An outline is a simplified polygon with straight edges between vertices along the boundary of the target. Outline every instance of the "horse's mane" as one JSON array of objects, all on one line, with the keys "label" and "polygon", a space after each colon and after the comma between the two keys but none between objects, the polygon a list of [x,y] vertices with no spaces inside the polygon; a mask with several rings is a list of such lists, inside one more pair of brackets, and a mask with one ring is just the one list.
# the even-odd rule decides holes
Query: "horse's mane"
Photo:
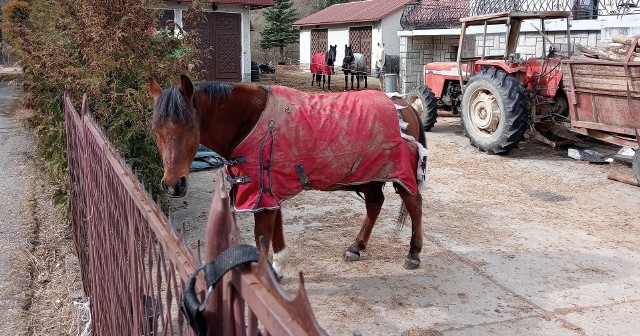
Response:
[{"label": "horse's mane", "polygon": [[[168,121],[178,121],[185,124],[189,124],[194,122],[199,119],[200,115],[197,106],[197,101],[194,99],[193,103],[195,114],[192,113],[188,106],[187,102],[178,87],[172,87],[162,92],[156,103],[156,112],[154,115],[152,125],[154,127],[161,123]],[[216,82],[208,82],[196,85],[194,94],[200,92],[204,92],[208,94],[211,99],[216,101],[229,95],[233,88],[232,84]]]}]

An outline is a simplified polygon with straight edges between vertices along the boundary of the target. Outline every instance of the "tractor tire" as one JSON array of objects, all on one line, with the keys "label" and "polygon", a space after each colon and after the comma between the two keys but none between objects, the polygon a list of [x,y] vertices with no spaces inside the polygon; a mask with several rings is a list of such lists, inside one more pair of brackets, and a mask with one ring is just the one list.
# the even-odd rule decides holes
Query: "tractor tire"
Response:
[{"label": "tractor tire", "polygon": [[632,165],[637,181],[640,183],[640,148],[638,148],[635,153]]},{"label": "tractor tire", "polygon": [[491,154],[507,154],[511,149],[515,148],[522,139],[527,128],[528,108],[523,85],[513,76],[501,70],[494,68],[486,68],[469,79],[465,87],[462,103],[462,122],[466,135],[470,140],[471,144],[481,150]]},{"label": "tractor tire", "polygon": [[436,122],[437,120],[437,100],[431,89],[424,85],[419,85],[410,91],[407,95],[406,100],[418,113],[419,118],[422,120],[425,131],[430,131]]}]

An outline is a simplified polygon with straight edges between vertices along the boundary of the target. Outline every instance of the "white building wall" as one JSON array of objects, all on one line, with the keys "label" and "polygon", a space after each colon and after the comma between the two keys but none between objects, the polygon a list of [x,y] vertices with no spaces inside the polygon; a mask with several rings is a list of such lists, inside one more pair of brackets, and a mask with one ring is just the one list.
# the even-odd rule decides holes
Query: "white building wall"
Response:
[{"label": "white building wall", "polygon": [[[385,53],[392,55],[399,55],[400,51],[400,39],[397,35],[397,32],[402,30],[400,23],[400,19],[402,15],[403,10],[396,11],[397,12],[386,17],[381,20],[381,40],[385,45]],[[377,47],[377,43],[373,45]]]},{"label": "white building wall", "polygon": [[349,27],[336,27],[328,29],[328,45],[337,45],[336,60],[336,66],[338,67],[342,65],[342,61],[344,58],[345,45],[349,44]]},{"label": "white building wall", "polygon": [[310,61],[312,56],[311,53],[311,29],[307,28],[302,28],[304,29],[300,29],[300,39],[299,46],[300,50],[299,54],[300,59],[299,60],[300,68],[304,70],[310,70]]}]

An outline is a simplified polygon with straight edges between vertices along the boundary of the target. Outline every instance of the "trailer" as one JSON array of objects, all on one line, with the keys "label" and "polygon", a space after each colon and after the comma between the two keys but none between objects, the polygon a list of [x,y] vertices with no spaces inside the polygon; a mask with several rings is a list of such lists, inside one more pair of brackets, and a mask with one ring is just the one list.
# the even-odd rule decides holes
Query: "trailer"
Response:
[{"label": "trailer", "polygon": [[629,45],[627,54],[623,61],[614,61],[584,58],[573,58],[562,61],[563,82],[569,105],[570,122],[566,125],[571,131],[588,136],[610,143],[636,149],[633,161],[633,169],[637,179],[640,183],[640,136],[640,62],[629,62],[637,54],[635,50],[640,36],[634,38],[633,42]]}]

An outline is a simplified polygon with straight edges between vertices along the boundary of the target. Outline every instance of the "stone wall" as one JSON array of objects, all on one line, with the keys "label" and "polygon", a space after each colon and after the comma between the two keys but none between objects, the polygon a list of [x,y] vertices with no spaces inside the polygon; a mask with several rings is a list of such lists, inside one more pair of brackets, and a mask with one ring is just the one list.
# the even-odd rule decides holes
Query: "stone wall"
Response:
[{"label": "stone wall", "polygon": [[[456,61],[459,42],[459,35],[444,35],[442,36],[401,36],[400,53],[400,73],[401,81],[399,91],[406,93],[416,86],[424,83],[424,64],[431,62],[437,62]],[[520,57],[526,59],[531,57],[544,55],[543,46],[543,37],[537,32],[521,32],[516,52],[520,53]],[[576,43],[592,46],[605,45],[609,42],[601,41],[601,31],[593,30],[589,31],[571,31],[572,54],[580,53],[574,48]],[[501,33],[487,34],[485,55],[503,55],[506,45],[506,33]],[[480,56],[482,52],[483,40],[480,34],[466,38],[463,53],[464,57]],[[554,43],[559,51],[566,53],[567,49],[566,33],[562,31],[546,32],[548,39]],[[551,44],[547,42],[547,50]]]},{"label": "stone wall", "polygon": [[[517,47],[515,52],[520,53],[520,57],[525,59],[542,55],[547,53],[543,49],[543,37],[537,32],[524,32],[520,34]],[[579,52],[575,47],[576,43],[592,46],[599,46],[601,42],[599,31],[572,31],[570,38],[571,40],[572,54],[579,54]],[[494,34],[487,34],[487,47],[485,51],[485,55],[502,55],[506,47],[506,34],[502,33],[496,33]],[[560,52],[566,53],[568,48],[566,34],[565,32],[547,32],[546,35],[548,39],[546,49],[548,50],[552,42]],[[477,48],[476,49],[476,55],[482,55],[482,35],[478,34],[476,37]]]}]

